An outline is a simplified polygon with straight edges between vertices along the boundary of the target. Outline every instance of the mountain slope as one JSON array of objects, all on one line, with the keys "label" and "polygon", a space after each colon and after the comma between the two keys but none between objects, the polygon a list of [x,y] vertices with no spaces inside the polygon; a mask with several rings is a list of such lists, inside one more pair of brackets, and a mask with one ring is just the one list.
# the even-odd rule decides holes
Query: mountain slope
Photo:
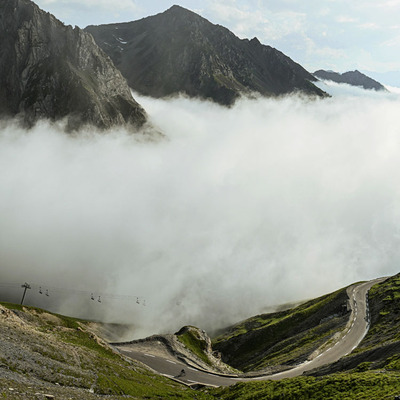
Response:
[{"label": "mountain slope", "polygon": [[248,383],[241,383],[225,388],[216,389],[212,392],[216,399],[227,400],[314,400],[397,400],[400,393],[400,372],[389,372],[384,374],[374,371],[375,372],[351,373],[342,373],[334,374],[324,377],[300,377],[275,381],[258,382]]},{"label": "mountain slope", "polygon": [[[400,364],[399,349],[395,347],[399,340],[399,325],[400,273],[373,287],[370,291],[371,329],[358,349],[331,367],[339,371],[354,368],[347,372],[334,373],[324,370],[312,371],[312,376],[304,376],[276,381],[241,383],[224,388],[197,390],[189,389],[169,379],[152,373],[141,364],[122,356],[101,339],[92,333],[91,324],[85,321],[50,313],[41,309],[0,302],[0,397],[25,400],[44,398],[54,398],[62,400],[95,399],[136,399],[140,398],[155,399],[218,399],[222,400],[259,399],[271,400],[322,399],[345,399],[394,400],[400,393]],[[295,314],[310,311],[318,316],[322,312],[327,317],[341,303],[342,291],[305,303],[301,310],[279,316],[296,322]],[[261,321],[248,320],[242,327],[252,328]],[[273,316],[264,316],[264,322]],[[203,347],[198,342],[194,347]],[[301,317],[297,321],[301,324]]]},{"label": "mountain slope", "polygon": [[213,349],[222,353],[222,361],[236,368],[244,371],[261,370],[267,369],[272,372],[302,363],[316,350],[331,338],[346,325],[349,317],[348,302],[348,296],[345,288],[331,294],[312,300],[292,309],[276,313],[259,315],[244,321],[229,328],[221,335],[213,340]]},{"label": "mountain slope", "polygon": [[[193,399],[193,391],[166,378],[152,373],[140,363],[128,360],[115,351],[101,339],[91,332],[87,322],[64,316],[53,314],[37,308],[27,307],[1,302],[0,307],[0,398],[28,400],[52,398],[60,400],[74,400],[143,398],[152,399]],[[198,393],[196,399],[210,398]]]},{"label": "mountain slope", "polygon": [[109,55],[125,77],[132,88],[145,95],[161,97],[182,93],[190,96],[211,99],[222,104],[232,104],[241,93],[259,92],[263,95],[279,95],[298,91],[323,97],[325,93],[311,83],[317,80],[302,67],[274,48],[263,45],[255,38],[251,40],[241,40],[226,28],[211,23],[200,16],[179,6],[174,6],[163,13],[136,21],[127,23],[94,26],[90,26],[84,29],[91,33],[100,47]]},{"label": "mountain slope", "polygon": [[98,47],[91,36],[77,27],[65,26],[52,15],[41,10],[31,0],[8,0],[0,2],[0,116],[18,116],[26,125],[31,126],[38,120],[43,118],[55,121],[66,118],[68,129],[73,130],[85,124],[95,125],[100,128],[109,128],[115,125],[142,125],[146,119],[144,110],[135,102],[125,81],[110,59]]},{"label": "mountain slope", "polygon": [[312,375],[327,375],[335,372],[355,369],[361,371],[379,369],[400,371],[400,274],[398,274],[373,287],[372,287],[369,293],[369,301],[371,320],[371,325],[368,333],[358,347],[350,354],[346,357],[331,365],[323,368]]},{"label": "mountain slope", "polygon": [[367,90],[386,91],[386,89],[383,85],[371,78],[362,73],[357,70],[353,71],[349,71],[342,74],[331,71],[319,70],[313,73],[313,75],[320,79],[329,80],[339,83],[345,83],[354,86],[362,87]]}]

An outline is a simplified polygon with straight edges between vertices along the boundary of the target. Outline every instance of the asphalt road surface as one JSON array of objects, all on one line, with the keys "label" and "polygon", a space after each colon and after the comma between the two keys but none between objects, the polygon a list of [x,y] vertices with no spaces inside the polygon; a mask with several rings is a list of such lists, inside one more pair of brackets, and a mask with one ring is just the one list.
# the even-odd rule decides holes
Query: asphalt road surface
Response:
[{"label": "asphalt road surface", "polygon": [[190,385],[193,384],[202,384],[210,386],[226,386],[245,381],[276,380],[298,376],[307,371],[335,362],[344,356],[352,352],[360,343],[368,331],[369,327],[369,314],[367,296],[369,289],[374,285],[386,279],[387,278],[380,278],[363,283],[354,285],[348,288],[351,310],[352,310],[349,322],[336,342],[332,343],[331,347],[326,348],[318,355],[314,358],[289,370],[279,373],[271,375],[265,375],[251,378],[232,375],[221,375],[207,372],[193,368],[175,359],[170,359],[136,351],[130,348],[128,344],[114,346],[123,354],[133,359],[140,361],[155,371],[164,376],[176,379]]}]

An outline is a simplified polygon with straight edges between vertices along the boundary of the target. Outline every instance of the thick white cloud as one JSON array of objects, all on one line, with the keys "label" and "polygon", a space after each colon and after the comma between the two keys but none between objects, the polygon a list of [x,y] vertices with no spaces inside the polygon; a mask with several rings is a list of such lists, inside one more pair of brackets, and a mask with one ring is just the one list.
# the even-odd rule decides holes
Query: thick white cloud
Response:
[{"label": "thick white cloud", "polygon": [[[0,135],[0,226],[1,282],[27,282],[46,287],[65,288],[39,303],[45,307],[58,303],[60,312],[89,315],[98,319],[103,312],[108,320],[132,322],[138,326],[135,336],[178,329],[184,324],[194,324],[210,330],[258,313],[276,304],[308,298],[328,292],[355,281],[398,272],[400,257],[400,170],[399,99],[394,95],[357,97],[349,93],[338,98],[314,101],[297,98],[242,100],[230,109],[205,102],[183,99],[165,101],[137,97],[169,139],[159,142],[141,142],[123,132],[104,134],[85,133],[72,138],[45,124],[41,124],[29,133],[11,125],[3,126]],[[105,296],[101,304],[82,296],[78,298],[72,290],[80,290],[97,294],[132,295],[130,301]],[[146,298],[146,307],[135,304],[135,295]],[[39,301],[39,295],[31,290],[27,301]],[[16,286],[17,297],[22,290]]]}]

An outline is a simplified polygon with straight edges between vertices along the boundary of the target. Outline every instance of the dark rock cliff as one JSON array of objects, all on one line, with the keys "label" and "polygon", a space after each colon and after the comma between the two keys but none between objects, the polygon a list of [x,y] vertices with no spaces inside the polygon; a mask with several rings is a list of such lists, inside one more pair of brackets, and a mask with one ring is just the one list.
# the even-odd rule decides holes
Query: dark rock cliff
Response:
[{"label": "dark rock cliff", "polygon": [[96,45],[91,35],[76,27],[66,26],[50,14],[40,10],[31,0],[1,0],[0,5],[0,116],[18,116],[27,126],[31,126],[38,120],[42,118],[54,121],[66,118],[67,130],[73,130],[87,124],[102,128],[109,128],[116,125],[141,126],[146,120],[145,112],[132,97],[128,85],[107,55]]},{"label": "dark rock cliff", "polygon": [[315,71],[313,75],[320,79],[329,80],[339,83],[344,83],[370,90],[382,91],[386,91],[386,89],[383,85],[357,70],[353,71],[349,71],[342,74],[332,71],[319,70]]},{"label": "dark rock cliff", "polygon": [[112,59],[133,89],[143,94],[155,97],[163,97],[180,93],[195,97],[207,98],[226,105],[232,104],[241,93],[257,92],[268,96],[284,94],[298,91],[313,95],[324,96],[324,92],[311,83],[317,80],[302,67],[274,48],[263,45],[255,38],[241,40],[226,28],[211,23],[197,14],[178,6],[174,6],[163,13],[133,22],[95,26],[89,26],[85,30],[93,35],[97,43]]}]

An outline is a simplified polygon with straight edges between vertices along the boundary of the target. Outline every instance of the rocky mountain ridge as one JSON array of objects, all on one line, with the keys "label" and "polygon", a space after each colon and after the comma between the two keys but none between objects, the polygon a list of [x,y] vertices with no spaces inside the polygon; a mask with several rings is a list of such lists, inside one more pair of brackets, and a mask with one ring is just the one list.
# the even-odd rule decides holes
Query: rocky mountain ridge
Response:
[{"label": "rocky mountain ridge", "polygon": [[355,86],[361,87],[367,90],[386,91],[387,89],[380,83],[371,78],[357,70],[351,71],[346,72],[341,74],[333,71],[318,70],[313,73],[313,75],[320,79],[333,81],[339,83],[345,83],[350,85]]},{"label": "rocky mountain ridge", "polygon": [[261,44],[257,38],[241,40],[226,28],[212,23],[191,11],[179,6],[173,6],[165,12],[133,22],[94,26],[90,26],[84,29],[93,35],[98,45],[110,56],[114,63],[126,78],[131,88],[142,94],[158,98],[182,93],[189,96],[212,100],[221,104],[230,105],[242,94],[256,93],[267,96],[274,96],[296,92],[325,97],[325,93],[311,83],[317,80],[301,66],[279,51],[271,47]]},{"label": "rocky mountain ridge", "polygon": [[75,130],[87,124],[102,128],[109,128],[117,125],[134,127],[141,126],[146,120],[146,115],[143,109],[133,98],[125,80],[109,58],[95,43],[92,36],[77,27],[66,26],[49,13],[43,11],[31,0],[8,0],[0,2],[0,117],[17,117],[27,126],[33,126],[40,118],[56,121],[65,119],[68,130]]}]

